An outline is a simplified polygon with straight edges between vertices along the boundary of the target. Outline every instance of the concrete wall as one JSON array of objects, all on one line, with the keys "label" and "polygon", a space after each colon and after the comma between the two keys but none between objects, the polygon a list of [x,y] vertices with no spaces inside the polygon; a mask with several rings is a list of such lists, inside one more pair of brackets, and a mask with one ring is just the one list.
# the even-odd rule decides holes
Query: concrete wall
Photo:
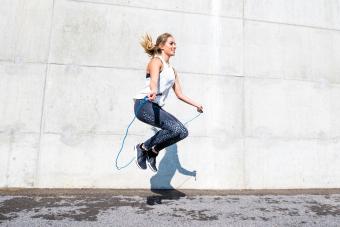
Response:
[{"label": "concrete wall", "polygon": [[[67,187],[144,188],[156,187],[169,188],[224,189],[330,188],[340,187],[340,0],[225,0],[159,1],[143,0],[4,0],[0,9],[0,187]],[[139,46],[139,39],[146,31],[155,38],[159,33],[170,32],[175,36],[178,46],[176,57],[172,61],[180,76],[185,94],[204,104],[205,113],[188,125],[190,136],[185,140],[167,149],[159,156],[159,171],[156,175],[149,171],[141,171],[133,164],[120,171],[115,169],[114,163],[125,129],[133,116],[132,96],[143,86],[145,66],[148,59]],[[118,164],[127,163],[134,155],[132,147],[154,133],[149,126],[135,121]],[[195,109],[177,101],[172,94],[165,108],[185,122],[195,115]],[[196,180],[192,175],[197,172]]]}]

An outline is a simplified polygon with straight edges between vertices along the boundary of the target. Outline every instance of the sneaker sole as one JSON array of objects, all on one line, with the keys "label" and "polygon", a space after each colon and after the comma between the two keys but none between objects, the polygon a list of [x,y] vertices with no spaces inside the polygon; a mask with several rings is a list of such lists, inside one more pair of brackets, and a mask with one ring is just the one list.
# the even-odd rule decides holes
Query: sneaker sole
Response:
[{"label": "sneaker sole", "polygon": [[142,168],[139,164],[137,160],[138,156],[137,155],[137,150],[136,146],[139,146],[137,145],[135,146],[134,147],[135,152],[136,156],[135,158],[136,160],[135,161],[137,166],[141,169],[144,170],[148,168]]},{"label": "sneaker sole", "polygon": [[157,170],[152,167],[148,161],[147,163],[148,167],[154,172],[157,172]]}]

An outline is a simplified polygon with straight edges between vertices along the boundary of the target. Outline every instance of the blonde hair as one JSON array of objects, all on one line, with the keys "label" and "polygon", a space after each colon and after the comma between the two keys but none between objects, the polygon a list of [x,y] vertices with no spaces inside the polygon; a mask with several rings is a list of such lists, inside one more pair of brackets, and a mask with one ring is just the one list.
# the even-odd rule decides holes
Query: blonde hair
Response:
[{"label": "blonde hair", "polygon": [[174,37],[169,33],[164,33],[160,35],[159,35],[157,39],[155,44],[153,43],[152,38],[149,34],[145,34],[140,42],[141,45],[146,53],[151,57],[152,57],[157,54],[161,54],[161,50],[160,45],[164,45],[169,37]]}]

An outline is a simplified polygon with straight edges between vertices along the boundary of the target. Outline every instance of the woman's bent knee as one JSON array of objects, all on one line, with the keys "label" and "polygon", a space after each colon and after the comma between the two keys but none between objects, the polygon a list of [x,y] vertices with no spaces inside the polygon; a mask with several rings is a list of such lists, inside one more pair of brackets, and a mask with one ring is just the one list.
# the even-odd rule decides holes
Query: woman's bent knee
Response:
[{"label": "woman's bent knee", "polygon": [[179,136],[181,140],[185,138],[189,135],[188,129],[184,126],[181,126],[180,132]]}]

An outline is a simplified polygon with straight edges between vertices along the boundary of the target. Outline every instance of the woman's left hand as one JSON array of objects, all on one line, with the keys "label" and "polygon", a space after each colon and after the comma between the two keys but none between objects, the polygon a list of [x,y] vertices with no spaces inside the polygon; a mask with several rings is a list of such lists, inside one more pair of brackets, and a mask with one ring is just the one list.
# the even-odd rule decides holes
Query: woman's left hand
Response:
[{"label": "woman's left hand", "polygon": [[203,113],[203,106],[202,105],[198,105],[197,107],[197,111],[200,113]]}]

